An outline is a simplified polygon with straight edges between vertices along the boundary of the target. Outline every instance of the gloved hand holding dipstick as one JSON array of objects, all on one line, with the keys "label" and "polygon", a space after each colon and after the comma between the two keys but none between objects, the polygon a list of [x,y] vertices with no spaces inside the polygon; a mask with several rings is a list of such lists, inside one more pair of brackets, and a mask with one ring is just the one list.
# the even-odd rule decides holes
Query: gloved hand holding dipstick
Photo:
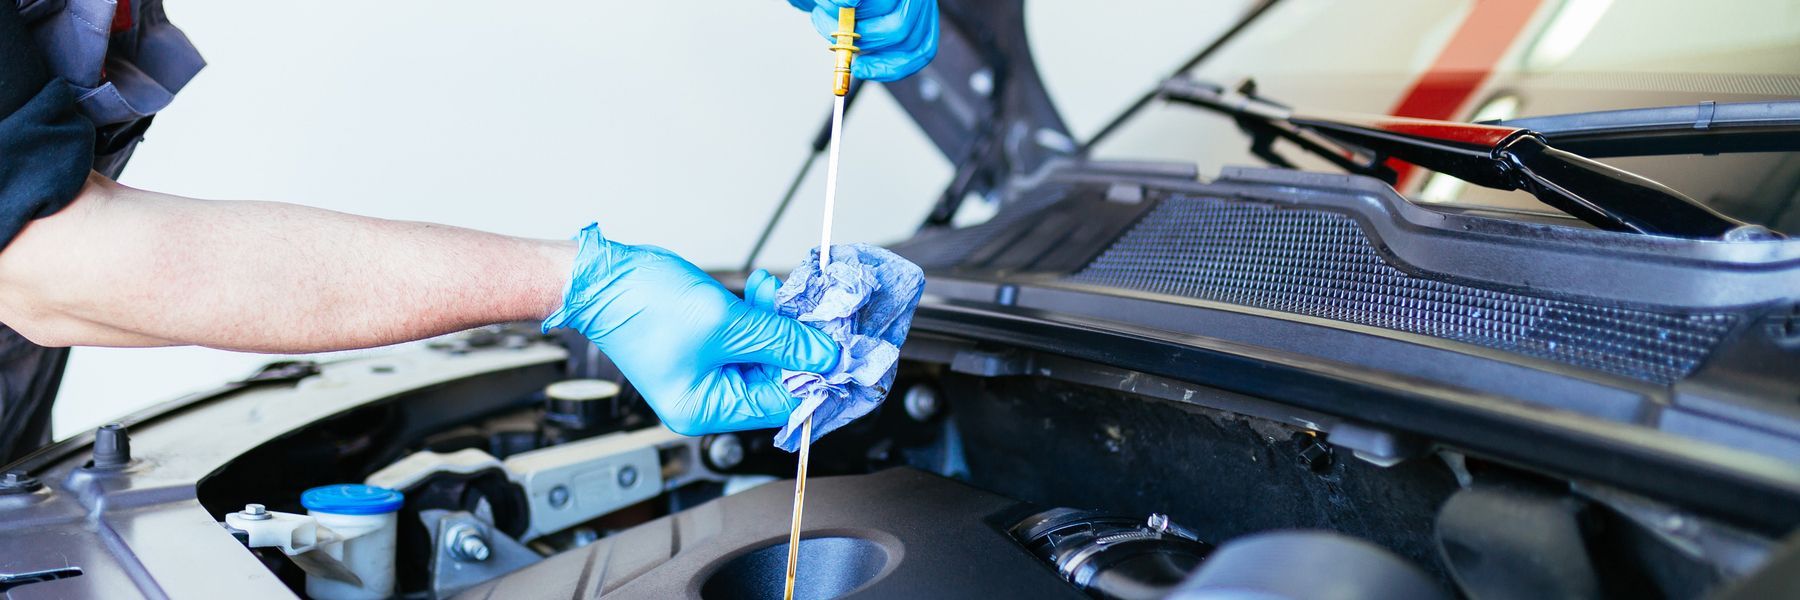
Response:
[{"label": "gloved hand holding dipstick", "polygon": [[856,79],[884,82],[896,81],[920,70],[934,58],[938,46],[939,20],[936,0],[787,0],[797,8],[810,11],[812,22],[816,30],[829,41],[836,41],[833,35],[839,28],[839,8],[856,8],[855,30],[859,37],[856,42],[859,52],[854,64],[852,74]]}]

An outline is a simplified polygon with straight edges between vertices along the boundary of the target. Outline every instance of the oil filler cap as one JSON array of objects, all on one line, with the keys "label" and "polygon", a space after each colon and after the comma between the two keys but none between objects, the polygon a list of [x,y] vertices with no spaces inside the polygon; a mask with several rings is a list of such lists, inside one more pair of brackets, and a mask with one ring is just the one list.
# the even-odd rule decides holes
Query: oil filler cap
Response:
[{"label": "oil filler cap", "polygon": [[373,515],[397,512],[404,504],[404,495],[400,492],[385,488],[360,484],[336,484],[312,488],[302,493],[300,502],[309,512],[349,515]]}]

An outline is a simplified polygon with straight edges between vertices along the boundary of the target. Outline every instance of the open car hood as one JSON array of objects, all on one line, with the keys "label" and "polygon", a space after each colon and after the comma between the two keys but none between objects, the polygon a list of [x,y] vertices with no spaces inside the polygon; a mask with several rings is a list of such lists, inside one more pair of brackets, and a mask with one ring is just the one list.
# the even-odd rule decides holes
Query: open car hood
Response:
[{"label": "open car hood", "polygon": [[1056,159],[1072,157],[1080,151],[1038,74],[1026,33],[1023,0],[939,0],[942,19],[938,55],[925,69],[900,81],[884,85],[956,169],[954,178],[928,217],[927,225],[947,224],[958,202],[969,195],[1010,197],[1016,179],[1036,173]]}]

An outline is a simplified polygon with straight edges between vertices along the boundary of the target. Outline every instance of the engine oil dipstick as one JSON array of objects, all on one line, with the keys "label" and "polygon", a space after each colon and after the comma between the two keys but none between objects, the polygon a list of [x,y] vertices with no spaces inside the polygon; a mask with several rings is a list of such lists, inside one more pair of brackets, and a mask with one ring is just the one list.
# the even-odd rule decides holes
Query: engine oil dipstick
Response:
[{"label": "engine oil dipstick", "polygon": [[[831,233],[835,203],[842,128],[847,94],[850,88],[854,56],[860,50],[852,43],[860,36],[855,33],[855,8],[840,8],[838,14],[838,30],[833,35],[835,42],[830,48],[835,54],[833,81],[834,104],[829,144],[825,202],[823,211],[819,252],[819,272],[823,274],[830,260]],[[784,600],[793,600],[795,588],[807,475],[812,436],[812,419],[810,415],[803,422],[798,453],[798,463],[791,521],[784,589]]]}]

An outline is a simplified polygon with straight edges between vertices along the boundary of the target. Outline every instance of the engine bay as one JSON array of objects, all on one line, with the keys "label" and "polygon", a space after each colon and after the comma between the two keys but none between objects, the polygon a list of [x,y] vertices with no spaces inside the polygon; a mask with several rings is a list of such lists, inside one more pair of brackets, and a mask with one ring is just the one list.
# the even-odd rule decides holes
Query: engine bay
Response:
[{"label": "engine bay", "polygon": [[[973,350],[990,364],[971,364],[966,343],[926,333],[912,344],[891,398],[877,413],[821,440],[816,446],[797,597],[962,597],[1036,594],[1048,597],[1156,598],[1249,586],[1299,598],[1324,585],[1372,597],[1447,598],[1476,589],[1582,596],[1697,593],[1728,580],[1730,570],[1662,540],[1625,509],[1627,494],[1561,480],[1450,450],[1409,450],[1400,461],[1347,447],[1310,427],[1304,411],[1276,417],[1262,401],[1113,367],[986,346]],[[431,391],[351,409],[266,443],[211,474],[196,488],[202,505],[230,528],[252,503],[278,514],[302,514],[301,491],[333,483],[366,483],[403,492],[395,545],[395,594],[415,598],[781,597],[794,463],[765,430],[688,438],[668,432],[600,356],[586,356],[554,377],[509,383],[515,398],[487,398],[461,419],[444,419],[445,406],[475,406]],[[298,596],[322,573],[288,556],[292,546],[247,548]],[[1031,363],[1031,373],[994,367],[1009,361]],[[962,359],[931,360],[960,344]],[[505,336],[475,335],[479,348]],[[1708,532],[1736,530],[1708,522]],[[433,352],[471,352],[467,345]]]},{"label": "engine bay", "polygon": [[[802,545],[797,597],[904,597],[1035,593],[1058,597],[1163,597],[1195,570],[1218,541],[1265,530],[1339,528],[1401,549],[1411,560],[1431,565],[1430,540],[1407,536],[1456,485],[1447,470],[1431,475],[1339,460],[1335,451],[1301,430],[1083,386],[1024,378],[985,379],[911,361],[897,380],[893,400],[877,415],[819,442]],[[793,456],[773,447],[771,432],[740,432],[688,438],[666,431],[624,382],[584,379],[555,382],[504,411],[381,447],[402,406],[373,406],[323,421],[236,460],[199,486],[202,503],[223,518],[253,503],[279,513],[302,513],[300,490],[329,481],[361,481],[404,493],[397,535],[396,592],[410,597],[642,597],[763,598],[780,596],[792,489]],[[307,569],[274,548],[255,548],[264,563],[298,593],[306,589]],[[1253,477],[1264,485],[1223,489],[1205,483]],[[480,550],[467,550],[457,528],[477,530]],[[1199,493],[1211,511],[1177,499]]]}]

